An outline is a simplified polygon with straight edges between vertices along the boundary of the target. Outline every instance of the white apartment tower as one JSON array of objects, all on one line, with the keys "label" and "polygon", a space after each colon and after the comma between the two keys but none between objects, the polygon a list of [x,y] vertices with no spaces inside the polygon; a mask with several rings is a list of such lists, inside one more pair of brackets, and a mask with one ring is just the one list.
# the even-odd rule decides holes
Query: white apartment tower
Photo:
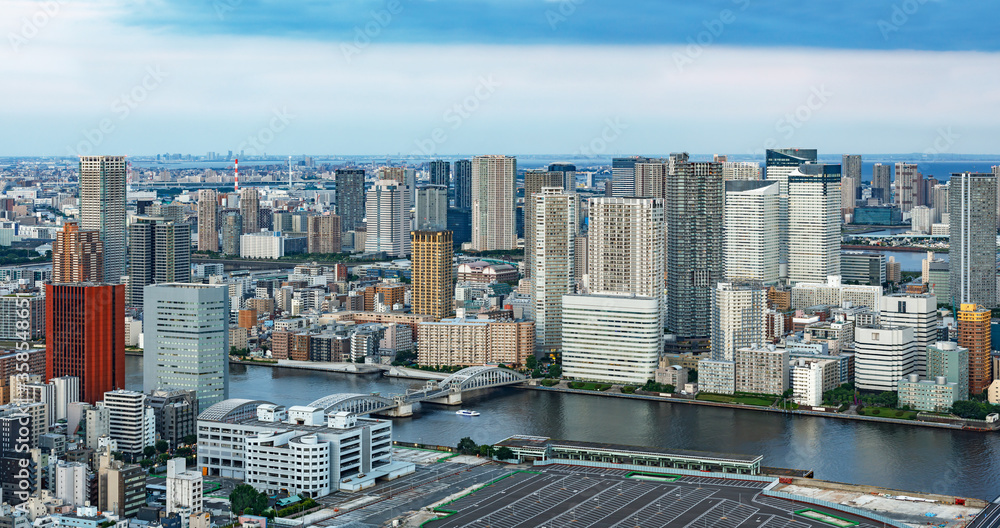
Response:
[{"label": "white apartment tower", "polygon": [[664,213],[664,201],[658,198],[601,197],[589,199],[588,263],[587,290],[592,293],[605,293],[609,292],[628,293],[662,300],[664,289],[664,278],[666,227]]},{"label": "white apartment tower", "polygon": [[367,192],[366,205],[367,232],[365,246],[365,253],[385,252],[392,257],[405,257],[410,254],[410,224],[405,185],[395,180],[380,180]]},{"label": "white apartment tower", "polygon": [[532,196],[534,203],[533,210],[535,217],[527,227],[534,229],[533,246],[532,297],[535,325],[536,350],[544,353],[562,348],[562,296],[575,293],[575,276],[574,271],[577,212],[577,194],[565,192],[561,187],[543,187],[541,192]]},{"label": "white apartment tower", "polygon": [[87,230],[98,230],[103,242],[105,283],[119,284],[126,271],[126,257],[127,253],[126,238],[126,156],[81,156],[79,162],[80,200],[80,228]]},{"label": "white apartment tower", "polygon": [[228,399],[229,309],[228,286],[223,284],[196,284],[170,283],[146,286],[144,292],[145,352],[143,366],[143,391],[164,390],[195,390],[199,410]]},{"label": "white apartment tower", "polygon": [[737,180],[726,182],[724,212],[724,274],[727,281],[756,281],[764,284],[775,283],[779,278],[779,183],[767,180]]},{"label": "white apartment tower", "polygon": [[[514,249],[517,245],[515,218],[516,171],[516,158],[499,155],[476,156],[472,161],[472,248],[481,251]],[[369,225],[369,238],[372,229]]]},{"label": "white apartment tower", "polygon": [[779,262],[785,267],[780,271],[783,278],[787,277],[789,221],[788,202],[789,191],[788,182],[788,175],[802,164],[817,161],[817,149],[768,149],[765,153],[765,179],[779,182]]},{"label": "white apartment tower", "polygon": [[140,455],[145,447],[154,445],[155,437],[155,420],[154,409],[145,407],[145,395],[140,392],[119,389],[104,394],[104,400],[98,404],[108,409],[110,437],[116,441],[120,452],[136,455]]},{"label": "white apartment tower", "polygon": [[711,359],[719,361],[734,361],[736,349],[764,346],[766,337],[766,323],[767,295],[765,290],[753,287],[728,283],[719,283],[712,293],[711,322]]},{"label": "white apartment tower", "polygon": [[899,293],[881,297],[880,304],[880,322],[885,325],[903,327],[909,327],[913,329],[916,348],[915,353],[914,373],[923,378],[927,378],[927,347],[935,344],[938,340],[938,330],[939,318],[937,310],[937,299],[934,295]]},{"label": "white apartment tower", "polygon": [[821,282],[829,276],[840,275],[841,178],[839,165],[803,164],[788,174],[788,281],[793,282]]}]

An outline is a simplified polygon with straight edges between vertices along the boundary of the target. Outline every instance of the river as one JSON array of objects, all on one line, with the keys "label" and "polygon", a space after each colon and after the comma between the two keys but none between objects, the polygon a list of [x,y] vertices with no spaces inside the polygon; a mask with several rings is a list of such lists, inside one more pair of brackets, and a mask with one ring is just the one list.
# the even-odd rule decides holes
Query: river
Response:
[{"label": "river", "polygon": [[[816,478],[899,489],[992,499],[1000,495],[1000,435],[786,415],[730,409],[506,388],[468,394],[462,407],[482,412],[481,417],[458,417],[452,408],[435,405],[419,405],[413,418],[394,419],[394,437],[399,440],[452,446],[467,435],[479,443],[494,442],[513,434],[528,434],[564,439],[720,452],[764,455],[764,465],[814,470]],[[358,375],[232,364],[230,368],[230,397],[266,400],[285,405],[302,405],[332,393],[399,393],[422,382],[384,378],[377,375]],[[126,387],[141,389],[141,357],[128,356]]]}]

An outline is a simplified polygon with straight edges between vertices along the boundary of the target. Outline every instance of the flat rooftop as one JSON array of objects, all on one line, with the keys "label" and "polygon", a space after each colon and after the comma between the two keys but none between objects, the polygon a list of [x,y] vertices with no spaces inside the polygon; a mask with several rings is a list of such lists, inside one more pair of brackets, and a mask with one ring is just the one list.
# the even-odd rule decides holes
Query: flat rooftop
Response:
[{"label": "flat rooftop", "polygon": [[562,440],[538,437],[512,436],[494,445],[512,448],[543,449],[547,446],[551,446],[555,448],[565,448],[598,451],[610,451],[624,453],[635,453],[647,455],[670,456],[701,459],[709,459],[747,463],[761,462],[763,455],[725,454],[690,450],[668,449],[653,447],[566,440]]}]

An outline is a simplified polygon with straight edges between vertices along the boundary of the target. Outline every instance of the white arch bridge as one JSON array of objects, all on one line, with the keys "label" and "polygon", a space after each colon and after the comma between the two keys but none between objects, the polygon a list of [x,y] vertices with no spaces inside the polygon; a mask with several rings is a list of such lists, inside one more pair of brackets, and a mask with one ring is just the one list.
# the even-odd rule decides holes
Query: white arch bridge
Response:
[{"label": "white arch bridge", "polygon": [[405,394],[381,395],[377,393],[369,394],[356,394],[346,393],[329,395],[313,402],[308,406],[324,409],[325,413],[346,411],[355,414],[379,414],[399,417],[412,415],[412,408],[414,404],[421,402],[457,405],[462,403],[461,396],[464,392],[518,384],[527,380],[526,376],[506,368],[494,366],[477,366],[465,368],[440,381],[430,380],[421,389],[408,389]]}]

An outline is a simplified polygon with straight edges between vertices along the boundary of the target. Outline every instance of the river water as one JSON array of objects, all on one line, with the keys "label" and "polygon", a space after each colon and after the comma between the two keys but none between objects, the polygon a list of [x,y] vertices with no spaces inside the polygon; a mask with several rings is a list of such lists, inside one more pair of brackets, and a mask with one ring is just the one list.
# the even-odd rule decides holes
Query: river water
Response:
[{"label": "river water", "polygon": [[[478,443],[495,442],[512,434],[526,434],[565,439],[730,453],[761,454],[767,466],[815,470],[815,478],[898,489],[991,499],[1000,495],[1000,435],[737,410],[510,388],[500,388],[465,395],[463,407],[481,412],[479,417],[459,417],[453,408],[429,404],[416,407],[414,417],[393,420],[396,440],[454,446],[461,437],[469,436]],[[233,364],[230,368],[230,397],[261,399],[284,405],[302,405],[332,393],[400,393],[423,382],[384,378],[377,375],[356,375]],[[141,358],[128,356],[126,386],[141,389]]]}]

